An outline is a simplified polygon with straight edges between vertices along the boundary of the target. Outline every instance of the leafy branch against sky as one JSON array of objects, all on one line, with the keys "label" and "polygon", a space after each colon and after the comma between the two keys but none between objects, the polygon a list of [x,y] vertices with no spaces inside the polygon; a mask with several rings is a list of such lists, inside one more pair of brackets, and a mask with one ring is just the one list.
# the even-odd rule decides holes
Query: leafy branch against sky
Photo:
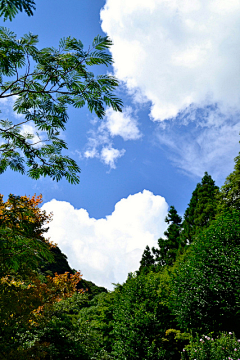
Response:
[{"label": "leafy branch against sky", "polygon": [[[94,112],[101,120],[105,114],[106,105],[116,111],[121,111],[122,101],[114,95],[114,91],[118,84],[117,78],[108,74],[95,76],[89,71],[89,67],[99,65],[112,65],[112,58],[107,51],[112,44],[108,37],[97,36],[88,50],[84,51],[82,41],[69,37],[61,39],[58,48],[37,49],[38,37],[30,33],[25,35],[20,40],[11,30],[1,27],[0,32],[0,100],[14,98],[13,111],[24,116],[19,123],[6,119],[0,120],[0,135],[3,141],[0,147],[0,172],[3,173],[7,168],[24,173],[28,167],[27,175],[36,180],[41,176],[49,176],[58,182],[63,176],[71,183],[78,183],[80,169],[75,161],[62,153],[68,146],[60,136],[60,131],[64,131],[68,118],[67,109],[70,104],[76,108],[81,108],[86,104],[90,112]],[[27,124],[34,124],[36,134],[28,133],[23,133],[22,128]],[[46,136],[42,139],[38,132],[44,132]]]}]

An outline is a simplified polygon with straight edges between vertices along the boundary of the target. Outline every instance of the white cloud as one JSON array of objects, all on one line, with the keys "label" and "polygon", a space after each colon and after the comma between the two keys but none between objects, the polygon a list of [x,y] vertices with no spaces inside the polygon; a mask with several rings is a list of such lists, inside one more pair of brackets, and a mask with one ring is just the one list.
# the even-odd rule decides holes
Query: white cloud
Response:
[{"label": "white cloud", "polygon": [[99,154],[96,148],[95,147],[91,147],[93,148],[90,148],[84,152],[84,156],[87,158],[90,158],[99,157]]},{"label": "white cloud", "polygon": [[43,144],[44,146],[44,135],[46,140],[47,138],[46,133],[43,131],[37,132],[36,126],[35,126],[33,122],[30,123],[26,124],[23,124],[21,127],[21,132],[20,130],[21,135],[29,135],[34,136],[27,142],[33,143],[35,147],[40,148]]},{"label": "white cloud", "polygon": [[104,286],[111,290],[113,283],[122,282],[126,280],[128,273],[137,270],[143,251],[148,244],[151,247],[157,245],[157,239],[162,236],[166,228],[166,224],[164,220],[167,213],[168,206],[164,198],[149,191],[145,190],[143,192],[132,195],[120,200],[115,206],[113,213],[105,218],[99,219],[90,218],[88,212],[84,209],[75,209],[70,203],[53,200],[43,205],[42,209],[48,212],[53,211],[54,216],[48,234],[53,242],[57,243],[61,249],[68,257],[69,262],[72,267],[76,269],[80,269],[84,278],[93,281],[98,285]]},{"label": "white cloud", "polygon": [[13,110],[13,108],[14,104],[18,97],[18,96],[15,95],[10,97],[0,99],[0,104],[1,116],[0,114],[1,119],[6,120],[7,117],[9,120],[14,122],[14,118],[18,120],[19,121],[25,118],[23,114],[19,114]]},{"label": "white cloud", "polygon": [[136,102],[140,93],[152,103],[151,110],[151,119],[156,120],[162,120],[174,117],[181,111],[193,103],[200,107],[213,103],[218,103],[222,112],[227,113],[240,108],[240,72],[239,68],[240,46],[240,35],[239,31],[240,19],[240,0],[148,0],[106,0],[106,6],[101,10],[102,28],[110,37],[114,44],[111,49],[115,63],[114,70],[117,77],[126,83],[129,90],[137,92]]},{"label": "white cloud", "polygon": [[162,145],[167,146],[168,156],[175,166],[181,169],[186,173],[200,177],[202,177],[205,171],[209,172],[215,179],[222,183],[227,175],[233,170],[234,158],[238,155],[239,149],[239,133],[240,129],[238,117],[227,117],[220,113],[218,109],[209,109],[201,110],[201,113],[197,115],[197,109],[189,110],[189,117],[184,113],[182,117],[178,117],[173,123],[168,121],[163,122],[157,133],[157,141]]},{"label": "white cloud", "polygon": [[123,156],[125,152],[125,149],[119,150],[112,147],[104,147],[101,152],[100,158],[105,164],[110,166],[111,169],[116,168],[116,167],[115,163],[117,159]]},{"label": "white cloud", "polygon": [[120,135],[124,140],[136,140],[140,138],[141,136],[136,119],[131,116],[132,112],[132,108],[130,107],[126,107],[123,111],[122,113],[118,112],[117,112],[112,109],[111,108],[106,111],[106,121],[103,125],[103,127],[107,129],[112,137]]},{"label": "white cloud", "polygon": [[138,127],[137,119],[132,116],[133,111],[131,107],[126,107],[122,113],[114,111],[111,109],[107,109],[106,114],[105,120],[100,123],[100,126],[97,120],[93,122],[93,126],[98,128],[89,132],[90,134],[84,155],[84,157],[89,158],[98,158],[112,169],[116,168],[116,160],[123,156],[126,150],[124,149],[119,150],[113,147],[113,138],[116,136],[120,136],[124,141],[131,140],[135,140],[140,139],[142,135]]},{"label": "white cloud", "polygon": [[[116,162],[119,158],[123,156],[125,152],[125,149],[120,149],[122,150],[117,149],[112,146],[112,142],[108,135],[104,130],[104,134],[97,132],[92,131],[90,136],[88,140],[87,148],[88,149],[84,151],[83,156],[88,159],[98,158],[102,162],[110,167],[110,169],[115,169],[116,167]],[[82,154],[79,154],[79,157],[82,157]]]}]

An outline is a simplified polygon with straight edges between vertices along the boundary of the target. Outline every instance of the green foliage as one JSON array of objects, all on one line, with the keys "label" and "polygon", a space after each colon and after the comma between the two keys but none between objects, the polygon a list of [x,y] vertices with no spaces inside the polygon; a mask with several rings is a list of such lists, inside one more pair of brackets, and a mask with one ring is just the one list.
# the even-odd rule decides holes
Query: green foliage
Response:
[{"label": "green foliage", "polygon": [[0,3],[0,17],[4,16],[4,20],[5,22],[8,18],[11,22],[18,12],[20,12],[25,11],[28,16],[32,16],[35,9],[35,2],[32,0],[1,0]]},{"label": "green foliage", "polygon": [[73,271],[70,267],[67,260],[67,256],[60,250],[58,246],[55,246],[50,249],[50,251],[53,257],[53,261],[51,262],[44,260],[41,262],[40,269],[41,273],[47,275],[54,276],[55,273],[62,274],[66,272],[73,273]]},{"label": "green foliage", "polygon": [[158,248],[153,247],[151,251],[148,245],[144,251],[140,263],[140,267],[137,273],[142,273],[146,274],[151,271],[157,271],[161,269],[161,267],[166,265],[169,266],[173,265],[173,264],[176,259],[177,255],[183,247],[180,236],[181,230],[181,223],[182,219],[178,214],[174,206],[171,206],[168,215],[165,219],[165,222],[169,224],[168,229],[163,233],[166,237],[165,239],[161,238],[158,239]]},{"label": "green foliage", "polygon": [[227,333],[225,332],[214,338],[213,332],[208,335],[197,336],[191,339],[190,344],[183,350],[181,359],[184,360],[226,360],[238,360],[240,357],[240,342],[232,332]]},{"label": "green foliage", "polygon": [[79,324],[72,322],[70,317],[63,313],[56,316],[51,314],[47,322],[40,323],[36,326],[33,326],[30,331],[19,332],[18,336],[18,340],[21,345],[19,348],[26,351],[27,350],[33,356],[35,350],[41,346],[41,348],[44,353],[44,358],[49,359],[57,359],[62,360],[69,359],[74,360],[80,358],[84,360],[90,360],[91,356],[91,350],[94,346],[95,341],[94,337],[86,328],[88,324]]},{"label": "green foliage", "polygon": [[220,202],[218,210],[221,211],[225,209],[235,209],[240,210],[240,155],[239,155],[234,159],[235,161],[234,171],[227,177],[225,182],[223,186],[221,187],[219,197]]},{"label": "green foliage", "polygon": [[188,253],[176,268],[172,277],[170,301],[170,305],[174,313],[181,328],[187,330],[191,329],[197,332],[224,331],[233,331],[237,334],[240,334],[240,329],[239,325],[240,321],[240,275],[239,271],[240,257],[240,217],[238,211],[234,211],[225,213],[218,217],[206,230],[199,234],[194,243],[190,245]]},{"label": "green foliage", "polygon": [[191,199],[187,209],[186,210],[184,216],[184,220],[182,225],[183,229],[181,234],[181,238],[184,243],[190,243],[194,240],[194,236],[200,233],[203,229],[207,227],[215,217],[217,212],[217,197],[219,189],[215,184],[210,175],[206,171],[201,183],[197,183],[196,189],[193,191]]},{"label": "green foliage", "polygon": [[27,264],[31,270],[37,270],[40,262],[44,260],[49,262],[53,261],[53,257],[50,251],[50,243],[44,238],[43,234],[47,232],[46,224],[51,220],[51,216],[47,215],[44,211],[40,210],[38,206],[41,202],[41,196],[39,197],[33,196],[31,199],[25,196],[21,197],[10,194],[8,200],[4,203],[2,194],[0,197],[0,276],[8,274],[12,271],[20,271]]},{"label": "green foliage", "polygon": [[71,298],[65,299],[55,304],[53,308],[37,323],[32,325],[30,332],[24,329],[20,330],[17,336],[18,346],[25,351],[28,350],[29,354],[33,355],[38,348],[41,348],[44,354],[43,359],[78,359],[89,360],[112,359],[105,349],[107,347],[108,341],[104,334],[105,330],[109,334],[108,328],[106,322],[111,295],[109,294],[101,294],[90,301],[87,294],[79,294],[75,293]]},{"label": "green foliage", "polygon": [[152,254],[150,249],[148,245],[147,245],[143,253],[140,263],[140,265],[138,273],[144,273],[146,274],[152,270],[154,270],[155,266],[155,262],[153,254]]},{"label": "green foliage", "polygon": [[187,345],[189,343],[190,335],[189,333],[183,333],[182,334],[180,330],[172,329],[168,329],[165,334],[165,336],[162,340],[162,346],[165,351],[165,359],[170,360],[179,360],[181,356],[181,354],[183,347]]},{"label": "green foliage", "polygon": [[[122,103],[113,93],[119,83],[112,75],[102,75],[95,77],[93,73],[89,71],[89,67],[95,65],[111,65],[113,61],[107,50],[112,44],[108,37],[97,36],[94,40],[91,47],[88,51],[84,50],[81,41],[70,37],[60,40],[59,48],[37,49],[38,37],[30,33],[25,35],[19,40],[13,32],[6,28],[0,27],[0,99],[12,98],[14,102],[13,108],[16,113],[24,115],[24,120],[15,124],[7,119],[0,120],[0,134],[2,141],[0,148],[0,173],[4,172],[8,167],[23,174],[28,168],[27,175],[34,179],[38,179],[42,176],[48,176],[57,181],[64,177],[71,183],[79,183],[79,168],[75,161],[61,153],[67,148],[67,144],[60,138],[60,132],[65,130],[65,125],[68,119],[67,110],[68,106],[80,108],[86,104],[91,112],[93,111],[101,120],[105,114],[105,107],[108,106],[117,111],[121,111]],[[33,133],[23,133],[23,124],[32,125]]]},{"label": "green foliage", "polygon": [[[66,272],[73,274],[77,271],[73,269],[69,266],[67,259],[67,256],[62,252],[58,246],[55,246],[50,248],[50,252],[53,257],[52,261],[50,262],[46,259],[42,259],[39,266],[40,270],[40,273],[46,276],[49,275],[54,277],[55,273],[59,274],[63,274]],[[77,285],[77,289],[82,289],[88,292],[89,298],[95,297],[94,296],[103,292],[107,293],[107,289],[98,286],[92,282],[84,279],[81,279]]]},{"label": "green foliage", "polygon": [[106,288],[99,286],[98,286],[94,283],[90,281],[83,279],[82,279],[79,284],[78,286],[79,290],[81,288],[87,291],[88,294],[90,298],[94,297],[102,293],[106,293],[108,292]]},{"label": "green foliage", "polygon": [[113,302],[115,294],[114,293],[103,293],[99,294],[94,297],[89,301],[87,306],[80,310],[78,315],[79,321],[86,322],[90,325],[92,330],[94,331],[98,338],[99,344],[99,348],[106,354],[110,354],[114,340],[112,332],[113,326]]},{"label": "green foliage", "polygon": [[[41,281],[36,274],[29,269],[25,277],[14,274],[6,276],[0,279],[0,348],[5,357],[11,359],[18,354],[20,344],[18,338],[18,333],[22,331],[29,331],[34,332],[34,328],[42,323],[46,325],[53,314],[52,309],[55,302],[59,302],[63,298],[71,296],[76,293],[76,285],[80,279],[80,274],[78,273],[69,276],[69,274],[58,275],[53,278],[47,277],[45,281]],[[31,353],[28,348],[28,353]]]},{"label": "green foliage", "polygon": [[165,350],[163,349],[162,342],[165,332],[169,326],[174,326],[173,319],[166,305],[163,297],[161,298],[158,291],[163,278],[161,280],[161,274],[155,274],[151,272],[146,276],[143,273],[138,276],[132,276],[125,284],[117,286],[114,292],[115,293],[113,305],[113,349],[112,353],[114,358],[134,360],[141,359],[165,359]]},{"label": "green foliage", "polygon": [[167,231],[163,232],[167,239],[162,238],[158,239],[158,248],[153,248],[152,250],[155,256],[155,262],[158,267],[166,265],[171,266],[174,262],[178,253],[183,245],[181,242],[180,234],[181,232],[181,224],[182,220],[173,205],[172,207],[171,205],[168,215],[165,220],[169,225]]}]

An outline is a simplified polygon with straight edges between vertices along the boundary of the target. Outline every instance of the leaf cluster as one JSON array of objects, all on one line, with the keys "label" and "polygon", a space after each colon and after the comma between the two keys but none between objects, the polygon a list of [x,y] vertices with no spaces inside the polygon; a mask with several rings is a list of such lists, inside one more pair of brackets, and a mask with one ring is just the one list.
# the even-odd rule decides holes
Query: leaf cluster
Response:
[{"label": "leaf cluster", "polygon": [[35,2],[32,0],[1,0],[0,3],[0,17],[4,17],[4,21],[8,20],[8,18],[11,22],[18,12],[22,12],[25,11],[28,16],[32,16],[33,12],[36,8],[35,6]]},{"label": "leaf cluster", "polygon": [[[77,108],[81,108],[85,105],[101,119],[105,116],[105,106],[111,107],[117,111],[121,111],[122,101],[115,96],[113,92],[119,84],[116,78],[110,75],[100,75],[96,77],[88,68],[97,65],[104,65],[108,66],[112,64],[112,58],[107,51],[112,44],[108,37],[97,36],[88,50],[84,51],[82,41],[69,37],[61,39],[58,48],[37,49],[38,37],[30,33],[17,40],[15,33],[6,28],[0,27],[0,99],[8,100],[10,98],[14,100],[13,110],[24,117],[23,121],[15,123],[6,119],[0,120],[0,135],[3,141],[0,147],[0,173],[4,172],[8,167],[23,174],[28,167],[27,175],[36,180],[41,176],[48,176],[57,181],[64,177],[71,183],[78,183],[80,170],[75,161],[62,153],[68,146],[61,136],[61,132],[65,129],[68,118],[67,111],[68,105]],[[27,123],[32,126],[32,132],[24,132],[24,127]]]}]

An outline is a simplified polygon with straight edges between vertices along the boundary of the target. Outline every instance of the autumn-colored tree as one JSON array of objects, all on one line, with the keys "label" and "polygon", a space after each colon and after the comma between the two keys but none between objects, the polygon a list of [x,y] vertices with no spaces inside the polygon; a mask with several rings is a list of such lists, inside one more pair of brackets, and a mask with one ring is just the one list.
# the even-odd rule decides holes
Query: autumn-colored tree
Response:
[{"label": "autumn-colored tree", "polygon": [[51,219],[52,215],[48,215],[38,207],[42,201],[42,196],[35,196],[31,197],[10,195],[6,202],[2,201],[4,196],[0,195],[0,261],[1,259],[0,271],[0,358],[7,359],[13,359],[19,355],[18,343],[16,340],[16,335],[20,328],[28,329],[40,320],[43,321],[45,311],[49,311],[54,303],[59,301],[64,298],[71,296],[77,291],[77,285],[82,278],[79,272],[72,274],[57,274],[53,277],[49,276],[44,276],[39,273],[39,266],[44,258],[45,261],[52,261],[53,256],[50,250],[53,244],[43,236],[48,230],[46,226]]},{"label": "autumn-colored tree", "polygon": [[[77,291],[77,284],[82,278],[80,273],[71,274],[67,273],[58,275],[56,273],[54,277],[47,276],[45,281],[41,281],[37,275],[31,272],[27,279],[23,280],[17,275],[1,277],[0,282],[0,337],[0,358],[13,359],[20,353],[27,354],[23,348],[20,352],[20,344],[16,340],[17,334],[22,328],[25,331],[31,331],[33,327],[38,325],[39,322],[48,322],[49,318],[44,316],[46,311],[49,317],[53,304],[60,301],[65,298],[70,297]],[[38,344],[42,347],[48,345]],[[32,354],[28,357],[31,358]],[[80,293],[82,290],[78,290]]]},{"label": "autumn-colored tree", "polygon": [[34,195],[33,197],[21,196],[17,196],[10,194],[8,200],[4,203],[2,194],[0,197],[0,275],[2,276],[8,274],[12,270],[20,270],[27,264],[28,268],[37,269],[40,259],[45,259],[50,262],[53,260],[53,256],[49,250],[52,245],[49,240],[44,237],[44,234],[49,230],[46,226],[51,220],[51,214],[47,215],[45,211],[42,211],[39,207],[42,201],[42,195],[38,196]]}]

